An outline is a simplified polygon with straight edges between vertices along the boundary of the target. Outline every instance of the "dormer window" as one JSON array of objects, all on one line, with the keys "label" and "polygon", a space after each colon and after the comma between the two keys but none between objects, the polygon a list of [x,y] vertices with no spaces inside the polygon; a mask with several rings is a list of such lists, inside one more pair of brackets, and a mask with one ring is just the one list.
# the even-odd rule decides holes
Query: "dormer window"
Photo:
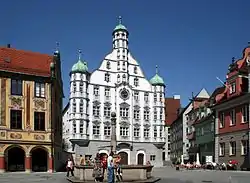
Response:
[{"label": "dormer window", "polygon": [[105,73],[104,81],[105,80],[107,82],[111,81],[110,80],[110,74],[109,73]]},{"label": "dormer window", "polygon": [[107,61],[106,66],[107,69],[110,69],[111,68],[110,61]]},{"label": "dormer window", "polygon": [[234,82],[230,84],[230,94],[232,94],[236,92],[236,82]]},{"label": "dormer window", "polygon": [[135,86],[139,86],[139,79],[138,78],[134,78],[134,84]]}]

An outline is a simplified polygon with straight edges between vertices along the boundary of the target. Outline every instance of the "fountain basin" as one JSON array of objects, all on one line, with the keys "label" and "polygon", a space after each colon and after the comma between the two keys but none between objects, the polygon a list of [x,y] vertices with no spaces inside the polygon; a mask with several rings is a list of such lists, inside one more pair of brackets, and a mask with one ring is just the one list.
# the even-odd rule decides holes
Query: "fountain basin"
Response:
[{"label": "fountain basin", "polygon": [[[151,165],[124,165],[122,166],[123,176],[123,182],[136,182],[140,181],[147,182],[152,182],[148,180],[153,180],[154,183],[155,182],[160,179],[153,178],[151,173],[152,173],[153,166]],[[68,181],[75,182],[88,182],[93,181],[94,178],[92,177],[93,167],[94,166],[90,166],[84,165],[85,166],[80,165],[76,165],[74,168],[75,177],[75,181],[71,180]],[[107,181],[107,174],[105,171],[104,182]]]}]

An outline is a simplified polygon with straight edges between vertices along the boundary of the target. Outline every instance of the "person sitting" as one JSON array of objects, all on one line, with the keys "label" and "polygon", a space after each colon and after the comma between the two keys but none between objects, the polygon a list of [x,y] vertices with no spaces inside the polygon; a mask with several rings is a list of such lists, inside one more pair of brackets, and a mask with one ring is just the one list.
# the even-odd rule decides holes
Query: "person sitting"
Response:
[{"label": "person sitting", "polygon": [[103,169],[102,165],[101,158],[99,153],[97,153],[94,161],[94,165],[93,174],[95,182],[103,182],[104,177],[102,167]]}]

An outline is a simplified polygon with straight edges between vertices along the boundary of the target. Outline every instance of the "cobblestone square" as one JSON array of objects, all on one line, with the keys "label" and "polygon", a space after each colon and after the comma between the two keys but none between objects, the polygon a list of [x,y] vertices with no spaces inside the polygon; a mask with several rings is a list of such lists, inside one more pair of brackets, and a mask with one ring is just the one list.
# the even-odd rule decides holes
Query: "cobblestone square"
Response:
[{"label": "cobblestone square", "polygon": [[[250,172],[238,172],[226,171],[192,170],[187,170],[177,171],[170,167],[165,167],[161,168],[154,168],[153,175],[162,179],[157,183],[201,183],[205,182],[214,183],[248,183],[250,178]],[[66,177],[64,172],[60,172],[52,174],[48,173],[33,173],[29,174],[25,173],[6,173],[0,174],[0,183],[33,183],[37,182],[44,183],[67,183]]]}]

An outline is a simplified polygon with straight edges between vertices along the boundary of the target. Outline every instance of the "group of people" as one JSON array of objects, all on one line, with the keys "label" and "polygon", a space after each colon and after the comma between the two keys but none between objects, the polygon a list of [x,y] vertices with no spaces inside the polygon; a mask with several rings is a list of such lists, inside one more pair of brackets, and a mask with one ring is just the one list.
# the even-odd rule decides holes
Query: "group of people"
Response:
[{"label": "group of people", "polygon": [[[117,181],[122,181],[122,170],[120,164],[121,159],[120,155],[114,158],[114,153],[112,152],[111,151],[108,157],[106,155],[102,156],[98,153],[97,153],[95,159],[94,157],[93,166],[94,166],[92,175],[94,179],[95,182],[103,182],[105,173],[107,169],[107,177],[108,183],[114,183],[115,178],[115,176]],[[74,175],[74,166],[73,162],[70,157],[67,162],[66,169],[67,167],[67,178],[69,175],[70,172],[73,177]],[[81,156],[80,163],[80,165],[90,165],[90,162],[87,163],[87,160],[85,163],[85,159]]]}]

